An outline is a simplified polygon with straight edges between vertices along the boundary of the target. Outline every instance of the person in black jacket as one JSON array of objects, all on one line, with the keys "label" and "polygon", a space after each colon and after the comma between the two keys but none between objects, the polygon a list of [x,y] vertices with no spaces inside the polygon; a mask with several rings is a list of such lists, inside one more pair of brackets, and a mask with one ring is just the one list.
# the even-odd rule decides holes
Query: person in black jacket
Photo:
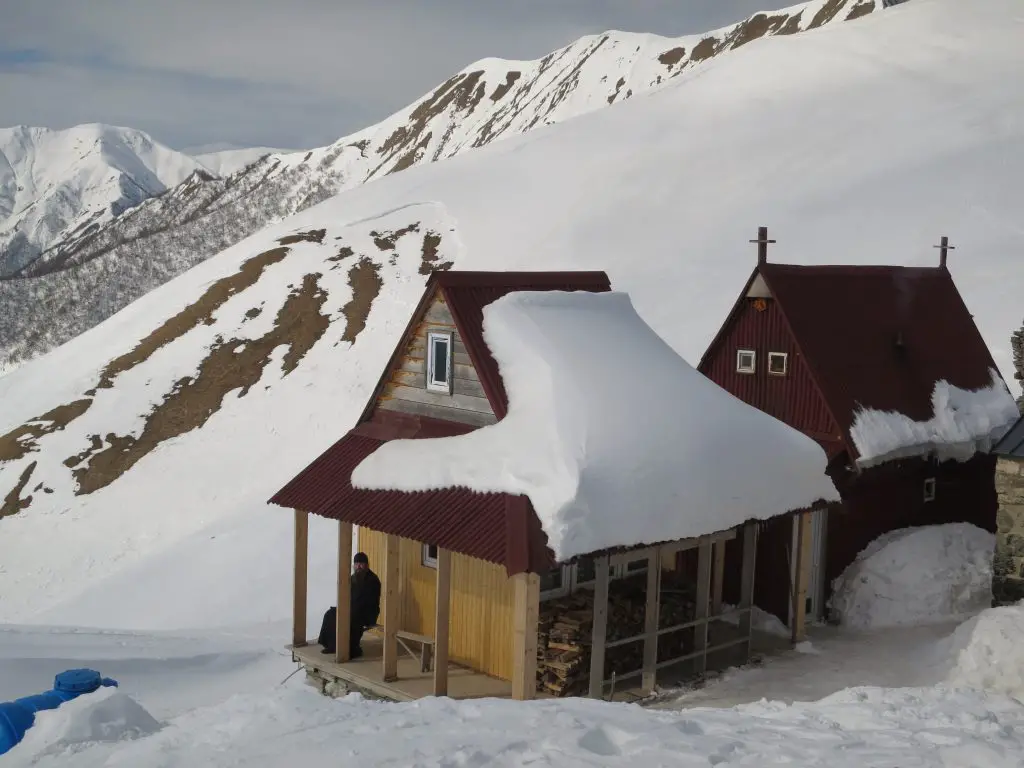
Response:
[{"label": "person in black jacket", "polygon": [[[376,623],[380,610],[381,583],[377,575],[369,568],[368,557],[364,552],[358,552],[353,559],[354,571],[351,577],[350,606],[350,658],[357,658],[363,654],[360,645],[361,637],[365,630]],[[337,608],[335,606],[328,609],[324,616],[318,642],[323,648],[323,654],[334,654],[336,650],[336,620]]]}]

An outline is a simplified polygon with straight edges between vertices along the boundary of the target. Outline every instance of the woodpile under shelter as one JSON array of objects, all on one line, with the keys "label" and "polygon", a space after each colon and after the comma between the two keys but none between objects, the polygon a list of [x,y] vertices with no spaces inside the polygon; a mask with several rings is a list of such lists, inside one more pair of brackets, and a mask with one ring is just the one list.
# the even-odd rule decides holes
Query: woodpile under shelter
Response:
[{"label": "woodpile under shelter", "polygon": [[987,452],[1018,415],[1013,399],[946,265],[947,240],[943,237],[939,263],[932,267],[865,265],[790,265],[767,261],[767,229],[759,232],[757,264],[697,368],[736,397],[794,427],[821,445],[829,458],[828,472],[841,494],[841,501],[813,514],[805,536],[811,549],[812,569],[806,603],[796,605],[786,583],[795,566],[799,531],[780,519],[764,524],[759,540],[756,604],[788,623],[799,613],[826,621],[830,585],[871,541],[890,530],[964,521],[994,532],[997,504],[994,478],[995,458]]},{"label": "woodpile under shelter", "polygon": [[[604,272],[494,273],[434,272],[357,424],[270,499],[295,511],[295,607],[291,653],[327,692],[356,689],[387,698],[567,695],[610,696],[616,686],[652,692],[660,676],[680,669],[686,676],[745,660],[749,654],[757,535],[761,520],[807,518],[812,510],[838,498],[821,447],[797,431],[732,397],[690,367],[638,317],[627,295],[613,292]],[[383,603],[376,636],[364,639],[365,655],[350,660],[345,642],[328,658],[307,636],[307,557],[310,513],[338,521],[338,637],[345,637],[353,530],[383,584]],[[723,587],[729,578],[739,586],[735,606],[723,603]],[[734,574],[727,573],[726,544],[740,553]],[[806,589],[809,567],[800,567],[790,589]]]}]

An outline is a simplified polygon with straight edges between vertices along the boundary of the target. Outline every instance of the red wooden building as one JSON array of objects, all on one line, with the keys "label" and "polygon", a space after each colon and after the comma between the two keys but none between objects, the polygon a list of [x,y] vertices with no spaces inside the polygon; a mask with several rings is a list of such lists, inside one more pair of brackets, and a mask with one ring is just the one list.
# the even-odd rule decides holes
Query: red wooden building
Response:
[{"label": "red wooden building", "polygon": [[[821,443],[829,459],[829,473],[841,494],[843,502],[815,514],[812,536],[812,574],[806,609],[809,617],[826,618],[831,581],[876,537],[890,530],[920,525],[967,521],[994,532],[997,502],[994,484],[994,458],[980,451],[965,462],[913,456],[863,468],[851,430],[859,408],[895,411],[919,422],[933,417],[932,393],[941,379],[958,388],[974,390],[991,386],[997,368],[945,264],[945,247],[938,267],[858,266],[802,266],[767,263],[767,232],[762,227],[758,263],[698,367],[701,372],[740,399],[772,415]],[[796,537],[787,520],[766,523],[759,540],[756,604],[787,621],[791,617],[790,572]]]}]

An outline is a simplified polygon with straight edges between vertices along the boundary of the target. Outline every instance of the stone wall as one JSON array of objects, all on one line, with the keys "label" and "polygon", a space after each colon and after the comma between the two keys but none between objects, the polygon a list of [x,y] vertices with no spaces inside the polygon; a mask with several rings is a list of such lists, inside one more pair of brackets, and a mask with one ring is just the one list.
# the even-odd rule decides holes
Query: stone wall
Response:
[{"label": "stone wall", "polygon": [[1000,458],[997,463],[995,479],[999,500],[999,508],[997,514],[997,527],[996,548],[993,564],[993,605],[1004,605],[1024,599],[1024,460],[1006,459]]}]

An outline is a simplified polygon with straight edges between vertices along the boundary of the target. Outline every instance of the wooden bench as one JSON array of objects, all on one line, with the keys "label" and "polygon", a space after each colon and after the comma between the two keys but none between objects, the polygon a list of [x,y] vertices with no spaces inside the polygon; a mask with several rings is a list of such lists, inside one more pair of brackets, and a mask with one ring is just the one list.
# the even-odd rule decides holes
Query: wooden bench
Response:
[{"label": "wooden bench", "polygon": [[[402,630],[398,630],[395,635],[398,642],[410,656],[419,657],[421,672],[430,672],[432,668],[435,642],[434,638]],[[420,644],[420,654],[415,653],[405,641]],[[383,625],[375,624],[372,629],[383,634],[384,630]]]}]

